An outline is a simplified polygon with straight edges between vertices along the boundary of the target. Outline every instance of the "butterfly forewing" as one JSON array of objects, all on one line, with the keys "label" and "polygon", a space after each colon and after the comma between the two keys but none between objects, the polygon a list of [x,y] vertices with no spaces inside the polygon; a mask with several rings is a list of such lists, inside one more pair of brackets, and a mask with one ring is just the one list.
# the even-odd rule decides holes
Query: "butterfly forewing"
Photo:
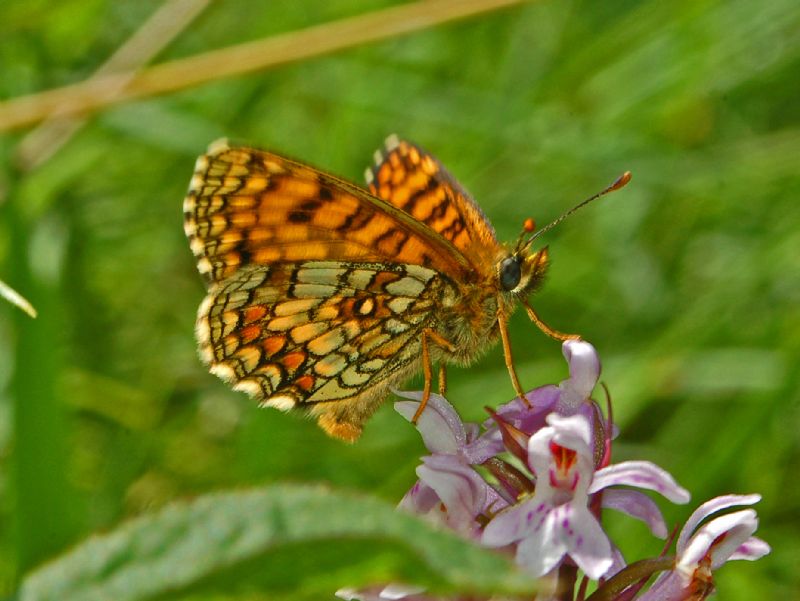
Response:
[{"label": "butterfly forewing", "polygon": [[201,272],[209,282],[221,281],[235,273],[241,266],[252,264],[266,265],[313,260],[414,264],[421,265],[455,277],[469,274],[471,266],[460,251],[447,240],[406,213],[350,183],[275,154],[248,148],[231,148],[221,143],[211,147],[208,154],[199,158],[184,206],[184,227]]},{"label": "butterfly forewing", "polygon": [[383,150],[376,151],[374,165],[366,170],[366,178],[370,192],[404,211],[449,241],[467,257],[474,269],[482,271],[493,266],[498,249],[498,244],[494,230],[479,206],[437,159],[418,146],[392,135],[387,138]]}]

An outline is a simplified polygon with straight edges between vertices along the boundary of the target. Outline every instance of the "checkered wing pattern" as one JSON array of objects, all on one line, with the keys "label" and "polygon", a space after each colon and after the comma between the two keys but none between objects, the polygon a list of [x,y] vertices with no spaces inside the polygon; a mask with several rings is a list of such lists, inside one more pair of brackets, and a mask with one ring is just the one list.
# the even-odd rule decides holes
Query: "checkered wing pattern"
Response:
[{"label": "checkered wing pattern", "polygon": [[474,267],[453,244],[395,206],[344,180],[275,154],[250,148],[233,148],[221,141],[211,145],[208,153],[197,160],[194,176],[184,203],[184,227],[200,271],[209,283],[222,281],[246,264],[271,265],[276,263],[315,260],[412,264],[424,266],[456,278],[468,276]]},{"label": "checkered wing pattern", "polygon": [[386,139],[383,148],[375,152],[374,164],[366,170],[365,176],[370,192],[400,209],[444,238],[462,253],[476,270],[482,271],[495,263],[498,244],[494,229],[478,205],[436,158],[418,146],[392,135]]},{"label": "checkered wing pattern", "polygon": [[431,270],[417,265],[367,265],[359,263],[310,261],[299,263],[244,267],[213,289],[199,310],[197,330],[202,358],[211,366],[211,371],[268,406],[286,410],[296,407],[308,409],[343,438],[358,434],[343,425],[361,422],[376,408],[390,383],[419,368],[421,330],[433,321],[434,310],[447,285]]}]

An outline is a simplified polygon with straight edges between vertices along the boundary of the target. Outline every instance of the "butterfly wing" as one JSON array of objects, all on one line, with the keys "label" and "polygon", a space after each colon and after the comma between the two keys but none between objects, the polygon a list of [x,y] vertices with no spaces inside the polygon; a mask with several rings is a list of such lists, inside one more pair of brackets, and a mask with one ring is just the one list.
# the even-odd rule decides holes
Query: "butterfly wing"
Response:
[{"label": "butterfly wing", "polygon": [[223,282],[213,285],[198,314],[197,331],[201,353],[213,373],[268,405],[284,410],[299,407],[308,410],[328,433],[347,440],[357,439],[363,422],[371,415],[390,387],[419,368],[421,331],[433,324],[442,295],[451,294],[450,285],[433,270],[415,265],[389,265],[320,261],[309,261],[301,263],[280,263],[269,266],[245,266]]},{"label": "butterfly wing", "polygon": [[366,170],[366,178],[370,192],[407,213],[439,234],[464,254],[476,270],[484,270],[495,263],[498,245],[494,229],[478,205],[436,158],[414,144],[400,139],[394,134],[386,139],[383,150],[376,151],[374,165]]},{"label": "butterfly wing", "polygon": [[391,204],[346,181],[275,154],[250,148],[236,148],[219,141],[211,146],[208,153],[198,159],[184,204],[184,228],[199,269],[208,283],[221,282],[247,264],[267,265],[315,260],[327,260],[421,265],[455,278],[471,278],[472,267],[461,251],[447,239]]}]

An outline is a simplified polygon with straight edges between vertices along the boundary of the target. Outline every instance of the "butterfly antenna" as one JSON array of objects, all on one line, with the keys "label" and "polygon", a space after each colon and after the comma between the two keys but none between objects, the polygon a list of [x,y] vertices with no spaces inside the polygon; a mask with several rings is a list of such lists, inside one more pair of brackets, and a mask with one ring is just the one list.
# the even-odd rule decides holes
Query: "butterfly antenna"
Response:
[{"label": "butterfly antenna", "polygon": [[525,238],[528,234],[535,232],[536,228],[536,224],[533,218],[529,217],[524,220],[522,230],[517,240],[515,247],[515,254],[519,252],[523,247],[527,245]]},{"label": "butterfly antenna", "polygon": [[527,241],[523,247],[527,247],[537,238],[548,231],[552,229],[574,213],[595,200],[609,193],[620,189],[626,185],[631,179],[632,175],[630,171],[626,171],[610,185],[603,190],[586,199],[561,215],[553,221],[535,232]]}]

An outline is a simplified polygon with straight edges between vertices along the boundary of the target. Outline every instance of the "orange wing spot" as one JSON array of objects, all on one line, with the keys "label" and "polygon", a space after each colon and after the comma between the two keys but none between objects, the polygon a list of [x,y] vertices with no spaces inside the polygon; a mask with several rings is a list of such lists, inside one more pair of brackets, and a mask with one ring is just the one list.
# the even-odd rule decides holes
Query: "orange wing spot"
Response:
[{"label": "orange wing spot", "polygon": [[229,229],[220,235],[220,240],[222,244],[232,245],[238,242],[242,239],[242,234],[241,230],[235,229]]},{"label": "orange wing spot", "polygon": [[230,215],[231,226],[237,228],[250,228],[257,224],[257,214],[253,212],[235,212]]},{"label": "orange wing spot", "polygon": [[[250,195],[236,195],[230,197],[228,201],[232,209],[245,210],[252,209],[256,204],[256,200],[254,196]],[[248,180],[247,184],[251,183]]]},{"label": "orange wing spot", "polygon": [[266,169],[269,173],[276,174],[281,174],[286,172],[284,165],[275,160],[270,159],[266,159],[263,161]]},{"label": "orange wing spot", "polygon": [[429,156],[425,156],[421,162],[421,167],[424,172],[430,176],[432,176],[438,173],[439,169],[435,161]]},{"label": "orange wing spot", "polygon": [[248,191],[254,191],[256,192],[264,190],[269,184],[269,180],[267,177],[250,174],[249,173],[249,177],[245,180],[245,184],[244,189]]},{"label": "orange wing spot", "polygon": [[267,312],[267,307],[263,305],[255,305],[244,308],[244,316],[243,323],[248,324],[258,321],[262,319],[266,316]]},{"label": "orange wing spot", "polygon": [[295,370],[304,362],[306,358],[306,354],[302,351],[296,351],[287,354],[283,359],[282,362],[285,367],[291,370]]},{"label": "orange wing spot", "polygon": [[404,207],[410,198],[413,189],[408,187],[405,185],[399,185],[392,190],[391,197],[387,197],[392,204],[398,207]]},{"label": "orange wing spot", "polygon": [[399,279],[400,279],[400,275],[392,272],[385,271],[377,273],[368,289],[372,291],[383,292],[386,285]]},{"label": "orange wing spot", "polygon": [[358,299],[352,297],[344,298],[338,305],[338,315],[344,318],[350,318],[354,316],[354,305]]},{"label": "orange wing spot", "polygon": [[279,186],[282,193],[301,198],[316,198],[319,196],[320,188],[318,181],[313,181],[298,179],[281,178],[279,181]]},{"label": "orange wing spot", "polygon": [[408,156],[411,162],[415,165],[419,164],[420,162],[420,155],[416,147],[411,147],[408,152]]},{"label": "orange wing spot", "polygon": [[261,336],[261,327],[255,324],[254,324],[243,327],[240,332],[240,337],[243,344],[247,344],[255,340]]},{"label": "orange wing spot", "polygon": [[377,173],[377,182],[380,184],[386,184],[390,181],[392,172],[391,167],[387,164],[383,164],[380,168]]},{"label": "orange wing spot", "polygon": [[218,195],[213,195],[208,204],[207,209],[208,213],[213,213],[218,211],[224,206],[226,202],[226,198],[222,196]]},{"label": "orange wing spot", "polygon": [[394,185],[399,185],[405,180],[406,176],[406,168],[402,165],[398,165],[395,170],[395,171],[392,175],[391,183]]},{"label": "orange wing spot", "polygon": [[269,227],[253,227],[247,234],[248,241],[252,243],[260,243],[269,241],[275,238],[276,231]]},{"label": "orange wing spot", "polygon": [[[270,264],[275,262],[281,258],[281,251],[277,248],[259,248],[252,256],[252,262],[259,264]],[[238,265],[239,261],[237,256],[236,264]]]},{"label": "orange wing spot", "polygon": [[226,268],[235,267],[239,265],[241,261],[241,258],[239,253],[235,251],[227,252],[223,257],[223,262]]},{"label": "orange wing spot", "polygon": [[267,355],[272,356],[281,351],[286,345],[288,339],[284,336],[272,336],[264,340],[261,345]]},{"label": "orange wing spot", "polygon": [[210,215],[207,224],[209,228],[208,233],[212,236],[217,236],[228,228],[228,221],[225,215],[218,213]]},{"label": "orange wing spot", "polygon": [[395,337],[382,346],[376,349],[373,354],[388,360],[395,356],[403,347],[406,342],[405,340]]},{"label": "orange wing spot", "polygon": [[295,384],[304,391],[306,392],[310,391],[313,387],[315,383],[315,378],[311,375],[306,374],[300,377],[295,380]]},{"label": "orange wing spot", "polygon": [[377,192],[379,197],[385,199],[391,198],[391,193],[392,189],[389,184],[383,183],[380,187]]}]

